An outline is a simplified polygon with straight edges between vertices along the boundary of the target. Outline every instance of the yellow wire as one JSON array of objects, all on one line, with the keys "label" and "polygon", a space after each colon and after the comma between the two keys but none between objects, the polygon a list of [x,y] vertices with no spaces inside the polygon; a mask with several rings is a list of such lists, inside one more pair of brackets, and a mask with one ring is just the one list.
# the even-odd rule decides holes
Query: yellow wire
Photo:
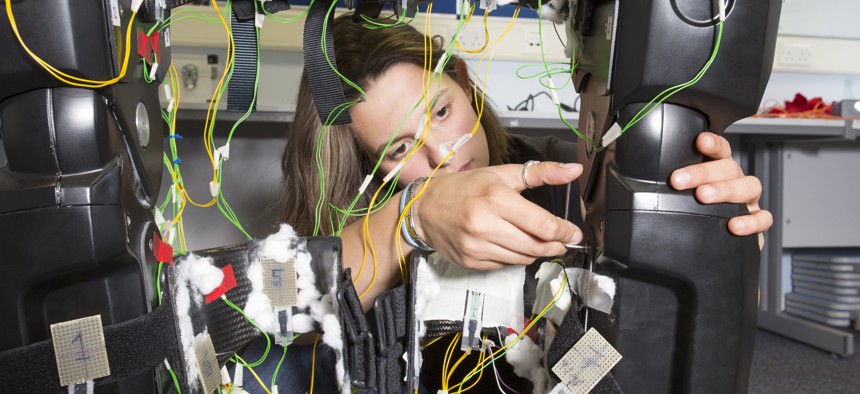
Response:
[{"label": "yellow wire", "polygon": [[[481,380],[483,375],[483,370],[484,369],[480,370],[476,380],[468,387],[459,391],[461,393],[466,391],[472,388],[478,384]],[[481,365],[485,360],[486,358],[486,354],[482,351],[477,364],[477,365]]]},{"label": "yellow wire", "polygon": [[[509,346],[517,342],[537,323],[539,319],[535,319],[530,322],[515,338],[491,354],[490,359],[494,359],[497,355],[505,350]],[[563,282],[550,301],[537,316],[542,317],[556,301],[563,291],[567,289],[567,285],[568,281],[566,275]],[[483,367],[486,361],[481,363],[474,368],[466,375],[467,377],[473,374],[478,368]],[[463,392],[461,390],[457,392]]]},{"label": "yellow wire", "polygon": [[[250,371],[253,376],[258,382],[262,388],[267,394],[271,394],[271,392],[265,385],[259,377],[252,368],[248,366],[246,361],[241,358],[237,353],[235,356],[244,366],[246,368]],[[236,367],[239,368],[238,364]]]},{"label": "yellow wire", "polygon": [[[216,2],[213,1],[212,4],[229,38],[229,42],[224,71],[219,81],[214,90],[207,109],[207,114],[204,125],[203,142],[212,167],[213,173],[212,182],[217,182],[217,166],[214,159],[213,150],[209,143],[211,136],[211,132],[214,127],[215,118],[220,100],[222,87],[232,65],[232,55],[235,50],[235,44],[231,29],[224,18]],[[202,204],[198,204],[185,193],[188,199],[193,205],[200,207],[210,207],[216,203],[217,198],[213,197],[208,203]]]},{"label": "yellow wire", "polygon": [[[400,260],[401,268],[401,272],[403,272],[403,267],[406,266],[406,258],[400,246],[401,235],[399,230],[412,205],[424,192],[435,174],[441,167],[455,152],[451,151],[445,156],[431,173],[419,191],[406,205],[400,215],[395,230],[395,238]],[[478,118],[475,125],[469,134],[473,135],[478,130],[483,111],[485,94],[489,68],[496,49],[503,38],[511,29],[519,13],[519,9],[516,9],[508,25],[494,44],[486,70],[484,79],[480,105],[477,114]]]},{"label": "yellow wire", "polygon": [[[466,358],[468,353],[464,351],[460,358],[455,363],[447,373],[445,378],[446,386],[450,380],[454,372],[457,368],[460,363]],[[478,364],[479,366],[483,362],[484,358],[484,352],[482,351],[479,357]],[[470,388],[474,386],[481,379],[482,374],[478,376],[478,380],[469,387]],[[486,333],[483,338],[484,340],[488,339]],[[448,387],[443,387],[443,390],[448,390]],[[469,388],[461,390],[464,391]]]},{"label": "yellow wire", "polygon": [[443,336],[440,336],[435,338],[423,346],[423,348],[426,348],[443,338]]},{"label": "yellow wire", "polygon": [[309,394],[313,394],[314,383],[315,369],[315,363],[316,349],[318,341],[320,337],[319,333],[315,340],[313,345],[312,360],[312,367],[311,374],[310,389]]},{"label": "yellow wire", "polygon": [[[485,34],[485,41],[482,47],[475,49],[465,49],[460,45],[459,41],[454,41],[457,48],[468,53],[475,54],[479,53],[485,50],[489,42],[489,34],[487,22],[489,10],[487,8],[483,16],[483,22]],[[475,8],[473,5],[471,13],[474,13]]]},{"label": "yellow wire", "polygon": [[448,390],[448,383],[445,372],[447,371],[450,359],[453,355],[454,346],[461,333],[457,332],[453,337],[451,341],[446,349],[445,353],[445,357],[443,358],[442,375],[442,386],[443,390]]},{"label": "yellow wire", "polygon": [[127,69],[130,56],[130,50],[131,32],[137,12],[133,12],[127,26],[124,58],[119,75],[112,79],[103,81],[91,80],[70,75],[63,72],[57,69],[32,52],[24,42],[18,30],[17,24],[12,11],[11,0],[5,1],[7,15],[10,25],[18,41],[22,47],[34,61],[40,65],[50,74],[62,82],[73,86],[85,88],[95,89],[110,85],[119,81],[125,76]]}]

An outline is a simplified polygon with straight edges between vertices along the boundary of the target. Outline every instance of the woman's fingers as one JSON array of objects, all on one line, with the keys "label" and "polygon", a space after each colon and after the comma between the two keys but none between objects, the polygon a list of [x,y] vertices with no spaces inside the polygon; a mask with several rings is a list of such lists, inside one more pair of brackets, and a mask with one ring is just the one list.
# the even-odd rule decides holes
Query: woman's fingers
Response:
[{"label": "woman's fingers", "polygon": [[752,235],[750,234],[761,233],[769,229],[773,223],[773,219],[772,215],[769,211],[758,209],[758,204],[747,205],[750,207],[750,214],[733,218],[728,222],[729,231],[733,234],[739,236]]},{"label": "woman's fingers", "polygon": [[684,190],[696,188],[702,185],[742,177],[743,173],[737,163],[731,159],[721,159],[719,160],[709,161],[688,166],[678,170],[674,171],[670,178],[671,186],[677,190]]},{"label": "woman's fingers", "polygon": [[721,203],[737,203],[748,204],[759,200],[762,192],[762,187],[759,179],[753,176],[745,176],[740,178],[736,178],[724,181],[707,184],[698,187],[695,192],[696,198],[701,202],[706,204]]}]

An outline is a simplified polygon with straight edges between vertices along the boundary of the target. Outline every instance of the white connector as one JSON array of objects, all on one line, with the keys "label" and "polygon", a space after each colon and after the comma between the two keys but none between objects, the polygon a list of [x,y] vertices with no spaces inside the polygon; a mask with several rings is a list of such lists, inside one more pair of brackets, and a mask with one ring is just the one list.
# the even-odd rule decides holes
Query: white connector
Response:
[{"label": "white connector", "polygon": [[166,84],[162,85],[165,97],[165,99],[169,101],[173,100],[172,92],[171,87],[169,84]]},{"label": "white connector", "polygon": [[369,185],[373,177],[373,176],[369,174],[365,178],[359,189],[359,194],[363,194]]},{"label": "white connector", "polygon": [[450,55],[447,51],[445,51],[438,61],[436,66],[434,69],[434,73],[439,74],[443,72],[444,71],[444,67]]},{"label": "white connector", "polygon": [[156,77],[156,75],[159,64],[157,62],[152,64],[149,74],[149,78],[150,80],[154,80]]},{"label": "white connector", "polygon": [[218,150],[223,158],[224,162],[225,161],[229,160],[230,156],[230,144],[228,143],[216,149]]},{"label": "white connector", "polygon": [[420,120],[414,136],[413,139],[416,140],[420,139],[420,137],[426,125],[427,118],[427,114],[423,113]]},{"label": "white connector", "polygon": [[163,215],[158,208],[153,208],[154,221],[155,221],[156,226],[160,228],[160,227],[165,221],[165,217],[164,219]]},{"label": "white connector", "polygon": [[465,134],[458,139],[455,143],[451,149],[452,151],[456,153],[463,145],[471,139],[473,135],[471,133],[469,134]]},{"label": "white connector", "polygon": [[602,137],[601,142],[601,147],[605,148],[608,146],[622,135],[623,131],[621,127],[618,123],[614,123],[604,136]]},{"label": "white connector", "polygon": [[718,1],[719,5],[719,19],[721,22],[725,21],[726,17],[726,7],[725,0],[720,0]]},{"label": "white connector", "polygon": [[219,190],[220,186],[220,182],[210,181],[209,186],[210,194],[213,198],[217,197]]},{"label": "white connector", "polygon": [[559,106],[560,104],[560,99],[559,101],[557,90],[551,77],[548,81],[549,88],[549,92],[553,103],[554,105]]},{"label": "white connector", "polygon": [[235,369],[234,374],[233,383],[235,387],[242,387],[243,383],[243,369],[244,369],[242,364],[237,363]]},{"label": "white connector", "polygon": [[132,0],[131,4],[131,8],[132,12],[137,12],[141,6],[143,2],[143,0]]},{"label": "white connector", "polygon": [[258,29],[262,29],[264,21],[265,21],[265,14],[263,14],[257,13],[255,19],[255,25]]},{"label": "white connector", "polygon": [[170,98],[169,101],[166,111],[169,113],[170,113],[173,111],[175,102],[173,98]]},{"label": "white connector", "polygon": [[395,175],[401,170],[405,163],[405,161],[400,161],[396,167],[395,167],[384,177],[383,182],[386,183],[390,181],[393,177]]},{"label": "white connector", "polygon": [[221,367],[221,377],[222,383],[223,385],[227,385],[231,383],[231,380],[226,365]]}]

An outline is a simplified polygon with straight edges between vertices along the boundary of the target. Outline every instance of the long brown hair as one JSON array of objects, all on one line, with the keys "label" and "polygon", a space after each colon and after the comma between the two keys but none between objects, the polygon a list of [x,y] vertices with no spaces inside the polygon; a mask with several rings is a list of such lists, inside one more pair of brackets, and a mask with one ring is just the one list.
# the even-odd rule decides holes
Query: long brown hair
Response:
[{"label": "long brown hair", "polygon": [[[315,216],[321,193],[324,197],[322,201],[319,234],[332,234],[332,227],[337,228],[338,215],[333,215],[329,205],[345,209],[350,206],[366,175],[370,173],[377,158],[365,150],[350,125],[331,126],[321,135],[324,129],[318,115],[305,71],[300,82],[294,119],[289,129],[286,147],[282,158],[283,188],[281,203],[283,210],[281,220],[293,226],[299,235],[312,235],[315,225]],[[346,78],[364,88],[394,65],[404,63],[431,68],[436,65],[425,65],[425,36],[410,26],[370,29],[352,21],[352,13],[334,18],[333,41],[337,69]],[[508,136],[489,104],[485,106],[480,120],[487,137],[490,165],[504,164],[508,155]],[[457,82],[463,76],[480,97],[481,92],[468,75],[457,76],[457,64],[463,60],[453,55],[443,71]],[[353,209],[367,207],[373,192],[381,185],[381,178],[372,181]],[[342,80],[342,85],[347,101],[360,100],[360,92]],[[435,43],[431,48],[434,62],[442,56],[444,49]],[[321,165],[325,175],[320,179],[316,154],[318,145],[321,153]],[[351,222],[355,218],[348,218],[345,223]]]}]

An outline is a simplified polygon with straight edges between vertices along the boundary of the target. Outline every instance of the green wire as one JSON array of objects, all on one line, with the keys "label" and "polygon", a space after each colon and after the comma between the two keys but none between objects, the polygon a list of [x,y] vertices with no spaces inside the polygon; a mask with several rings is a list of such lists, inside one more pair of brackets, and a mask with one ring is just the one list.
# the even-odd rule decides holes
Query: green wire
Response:
[{"label": "green wire", "polygon": [[[212,23],[220,23],[220,20],[213,18],[207,16],[197,11],[184,9],[171,14],[165,21],[155,23],[147,32],[147,36],[149,36],[156,30],[162,31],[167,27],[173,23],[178,22],[182,20],[189,19],[194,19]],[[186,16],[173,20],[173,18],[183,14],[187,14],[188,13],[196,14],[193,16]]]},{"label": "green wire", "polygon": [[[288,346],[283,346],[284,350],[281,358],[280,359],[272,376],[270,387],[275,385],[276,381],[276,377],[283,362],[285,358],[287,352]],[[301,335],[297,334],[293,336],[293,341]]]},{"label": "green wire", "polygon": [[315,0],[311,0],[308,5],[306,10],[301,14],[292,18],[284,19],[277,16],[268,12],[265,7],[262,8],[265,15],[266,15],[274,21],[280,23],[290,23],[294,21],[302,18],[306,16],[309,12],[310,8],[313,4]]},{"label": "green wire", "polygon": [[264,330],[260,328],[256,322],[245,314],[243,310],[231,302],[225,297],[222,297],[223,301],[229,306],[239,312],[249,323],[263,334],[267,341],[266,349],[264,353],[259,360],[253,363],[247,364],[242,363],[246,367],[252,368],[257,366],[263,363],[266,359],[270,350],[271,346],[271,340]]},{"label": "green wire", "polygon": [[669,88],[660,93],[638,112],[622,130],[622,134],[646,116],[658,106],[664,102],[668,98],[684,89],[693,85],[700,80],[711,66],[718,53],[721,43],[723,32],[723,21],[718,22],[718,31],[716,40],[712,54],[706,63],[696,76],[689,81]]},{"label": "green wire", "polygon": [[174,386],[177,391],[177,394],[181,394],[181,390],[179,385],[177,377],[173,371],[169,368],[167,368],[167,370],[169,373],[171,375]]},{"label": "green wire", "polygon": [[162,262],[158,262],[157,266],[156,275],[156,290],[158,297],[158,303],[159,307],[162,303],[161,284],[161,273],[163,264]]}]

